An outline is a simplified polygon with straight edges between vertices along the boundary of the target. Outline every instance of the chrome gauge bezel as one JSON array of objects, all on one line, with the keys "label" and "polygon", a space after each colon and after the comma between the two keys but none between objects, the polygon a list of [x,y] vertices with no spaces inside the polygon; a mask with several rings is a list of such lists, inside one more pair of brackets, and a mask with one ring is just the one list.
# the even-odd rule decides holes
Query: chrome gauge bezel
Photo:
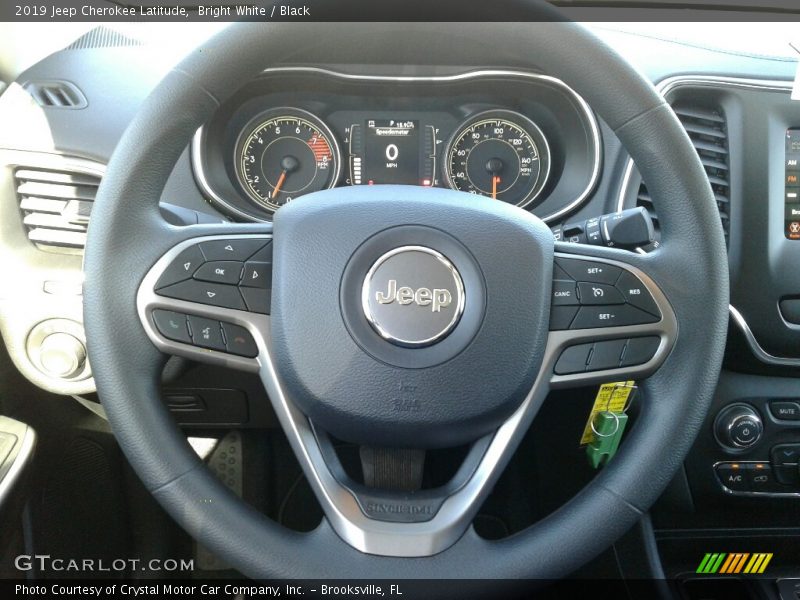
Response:
[{"label": "chrome gauge bezel", "polygon": [[451,169],[452,153],[455,149],[455,144],[460,141],[469,129],[485,122],[497,119],[508,122],[526,133],[530,138],[539,155],[540,172],[530,192],[515,205],[521,208],[527,209],[541,196],[548,183],[551,171],[552,159],[549,143],[543,131],[532,119],[521,113],[507,109],[491,109],[471,115],[458,125],[449,138],[444,149],[442,164],[443,179],[446,186],[454,190],[459,190],[453,180]]},{"label": "chrome gauge bezel", "polygon": [[271,216],[281,207],[270,203],[253,191],[246,181],[241,164],[241,157],[245,141],[258,129],[268,122],[282,117],[295,118],[306,121],[321,132],[325,137],[331,149],[333,164],[332,176],[329,181],[322,189],[330,189],[336,186],[339,182],[342,166],[342,156],[340,146],[336,137],[328,125],[318,116],[306,110],[290,106],[272,108],[259,113],[249,120],[245,126],[239,131],[234,145],[233,162],[237,185],[246,196],[255,203],[257,208],[266,212]]}]

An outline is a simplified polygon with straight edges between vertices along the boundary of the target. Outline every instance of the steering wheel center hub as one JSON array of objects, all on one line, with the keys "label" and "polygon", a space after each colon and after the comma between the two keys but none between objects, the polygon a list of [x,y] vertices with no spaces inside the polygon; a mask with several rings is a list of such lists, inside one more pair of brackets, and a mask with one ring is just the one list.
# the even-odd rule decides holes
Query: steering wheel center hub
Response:
[{"label": "steering wheel center hub", "polygon": [[424,246],[402,246],[386,253],[375,262],[368,272],[362,287],[362,306],[365,315],[371,326],[381,337],[398,346],[421,347],[432,345],[444,338],[454,329],[464,311],[465,299],[464,285],[458,270],[452,262],[440,252]]},{"label": "steering wheel center hub", "polygon": [[272,300],[273,346],[276,367],[293,399],[318,426],[345,441],[402,447],[448,447],[466,443],[489,433],[521,404],[539,371],[547,338],[553,243],[551,231],[535,216],[508,204],[464,195],[446,190],[386,185],[329,190],[305,196],[283,207],[275,217]]}]

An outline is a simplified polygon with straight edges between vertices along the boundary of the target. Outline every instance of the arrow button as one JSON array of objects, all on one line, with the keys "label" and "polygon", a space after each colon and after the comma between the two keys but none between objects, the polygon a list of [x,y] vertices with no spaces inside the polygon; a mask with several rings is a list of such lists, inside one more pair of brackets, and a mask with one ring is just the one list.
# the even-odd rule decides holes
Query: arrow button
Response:
[{"label": "arrow button", "polygon": [[158,281],[155,287],[159,289],[190,278],[197,269],[204,263],[205,259],[198,245],[193,245],[181,252],[164,271]]},{"label": "arrow button", "polygon": [[241,310],[246,310],[246,306],[240,293],[236,286],[210,283],[190,279],[158,290],[158,294],[164,296],[196,303]]},{"label": "arrow button", "polygon": [[243,287],[248,287],[264,289],[270,289],[272,277],[272,264],[265,262],[258,262],[252,261],[245,263],[244,272],[240,285]]},{"label": "arrow button", "polygon": [[248,238],[241,238],[237,239],[227,239],[202,242],[200,245],[205,256],[208,261],[245,261],[261,249],[261,248],[270,241],[266,239]]},{"label": "arrow button", "polygon": [[773,446],[771,453],[772,463],[776,465],[796,465],[800,460],[800,444],[785,444],[781,445]]}]

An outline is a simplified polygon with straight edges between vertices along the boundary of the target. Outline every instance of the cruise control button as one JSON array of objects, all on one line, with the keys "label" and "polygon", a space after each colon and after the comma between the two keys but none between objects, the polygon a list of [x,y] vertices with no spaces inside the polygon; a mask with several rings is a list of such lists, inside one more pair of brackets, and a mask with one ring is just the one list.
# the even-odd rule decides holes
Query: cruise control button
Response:
[{"label": "cruise control button", "polygon": [[208,283],[194,280],[189,280],[158,290],[157,294],[177,299],[204,304],[227,308],[242,310],[246,308],[237,287],[228,285]]},{"label": "cruise control button", "polygon": [[590,342],[589,344],[584,344],[572,346],[563,351],[555,366],[554,370],[556,374],[561,375],[571,374],[586,371],[588,359],[593,346]]},{"label": "cruise control button", "polygon": [[622,270],[618,267],[605,263],[586,260],[582,260],[561,258],[556,258],[556,264],[566,271],[570,276],[577,281],[603,283],[612,285],[616,282]]},{"label": "cruise control button", "polygon": [[634,338],[630,339],[627,344],[620,363],[622,367],[644,364],[653,358],[660,344],[660,338],[655,336],[647,336],[649,337]]},{"label": "cruise control button", "polygon": [[235,285],[239,283],[240,277],[242,270],[242,263],[234,261],[215,261],[205,263],[197,270],[193,276],[194,279],[210,282],[229,284]]},{"label": "cruise control button", "polygon": [[248,287],[268,289],[271,288],[272,270],[272,263],[248,261],[245,265],[244,269],[244,273],[241,280],[240,285],[244,287]]},{"label": "cruise control button", "polygon": [[205,260],[204,256],[198,244],[185,249],[172,261],[159,278],[154,289],[159,289],[191,278],[193,274]]},{"label": "cruise control button", "polygon": [[628,271],[624,271],[618,280],[615,287],[619,290],[626,302],[638,308],[656,316],[660,316],[660,312],[656,303],[646,286],[634,275]]},{"label": "cruise control button", "polygon": [[251,288],[242,287],[240,289],[246,303],[247,309],[251,312],[265,314],[269,314],[271,309],[271,289]]},{"label": "cruise control button", "polygon": [[268,241],[264,239],[241,238],[239,239],[228,239],[208,241],[200,244],[203,253],[208,261],[239,261],[243,262],[261,249]]},{"label": "cruise control button", "polygon": [[619,367],[621,356],[628,340],[622,339],[620,340],[610,340],[595,343],[593,352],[592,352],[588,366],[589,371],[617,368]]},{"label": "cruise control button", "polygon": [[650,314],[629,305],[620,305],[616,306],[581,306],[569,329],[582,329],[644,324],[658,321],[659,319]]},{"label": "cruise control button", "polygon": [[791,401],[769,401],[769,408],[772,414],[776,419],[783,420],[800,420],[800,403]]},{"label": "cruise control button", "polygon": [[715,468],[717,476],[722,484],[732,491],[749,491],[748,480],[745,474],[745,470],[743,465],[739,463],[720,463]]},{"label": "cruise control button", "polygon": [[221,323],[225,339],[226,347],[228,352],[242,356],[249,357],[255,357],[259,353],[255,341],[249,331],[243,327],[229,323],[223,322]]},{"label": "cruise control button", "polygon": [[195,345],[215,350],[226,351],[225,344],[223,340],[219,322],[214,320],[204,318],[190,315],[188,319],[191,330],[192,340]]},{"label": "cruise control button", "polygon": [[578,310],[578,306],[555,306],[551,308],[550,315],[550,324],[549,328],[551,331],[568,329]]},{"label": "cruise control button", "polygon": [[158,331],[165,337],[170,340],[182,342],[190,344],[192,342],[187,325],[187,319],[186,315],[172,311],[157,309],[153,311],[153,320]]},{"label": "cruise control button", "polygon": [[553,280],[552,297],[552,305],[556,306],[565,305],[575,305],[579,304],[576,291],[576,282],[572,280]]},{"label": "cruise control button", "polygon": [[611,285],[596,283],[578,282],[578,293],[581,305],[605,305],[624,304],[625,300],[618,290]]}]

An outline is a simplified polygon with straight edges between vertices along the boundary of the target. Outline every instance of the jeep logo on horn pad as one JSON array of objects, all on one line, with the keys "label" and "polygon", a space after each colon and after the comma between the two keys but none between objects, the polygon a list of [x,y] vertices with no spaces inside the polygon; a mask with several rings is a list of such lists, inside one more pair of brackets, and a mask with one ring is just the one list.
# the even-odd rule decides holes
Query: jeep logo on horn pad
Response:
[{"label": "jeep logo on horn pad", "polygon": [[405,246],[388,251],[376,261],[366,275],[362,289],[362,305],[366,319],[377,333],[386,340],[400,346],[417,347],[432,345],[447,336],[455,327],[464,309],[465,297],[462,279],[454,265],[441,253],[423,246]]},{"label": "jeep logo on horn pad", "polygon": [[449,290],[437,288],[433,290],[423,287],[415,291],[408,287],[403,287],[397,288],[397,281],[392,278],[389,282],[389,287],[386,293],[380,291],[376,293],[376,299],[381,304],[389,304],[395,301],[402,305],[414,303],[420,306],[426,306],[430,305],[433,312],[440,312],[441,309],[450,305],[452,301],[452,295]]}]

